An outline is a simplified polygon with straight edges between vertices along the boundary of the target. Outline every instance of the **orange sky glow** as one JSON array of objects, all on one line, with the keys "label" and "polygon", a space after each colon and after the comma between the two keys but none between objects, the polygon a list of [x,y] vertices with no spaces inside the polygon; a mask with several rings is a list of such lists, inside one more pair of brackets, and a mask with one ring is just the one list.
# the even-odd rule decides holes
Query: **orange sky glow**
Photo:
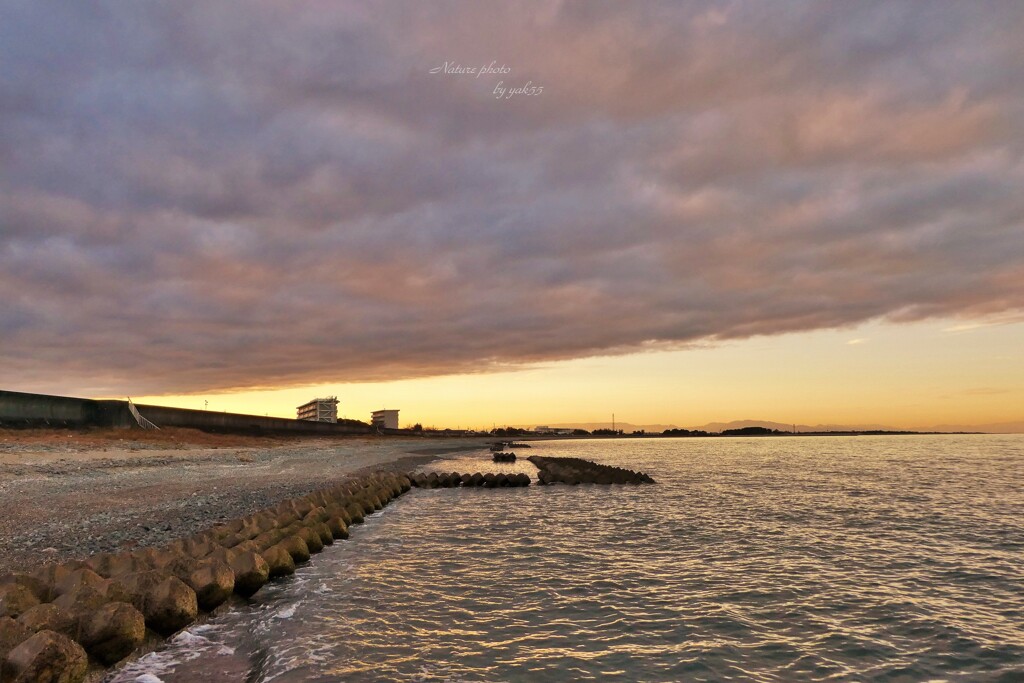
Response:
[{"label": "orange sky glow", "polygon": [[111,13],[80,4],[14,3],[0,29],[0,389],[148,402],[285,416],[315,395],[338,394],[343,414],[361,419],[380,406],[400,408],[403,422],[452,427],[608,422],[689,427],[741,419],[919,428],[1024,423],[1024,161],[1024,12],[1021,3],[975,3],[543,2],[261,2],[249,5],[242,25],[234,8],[223,3],[125,3]]}]

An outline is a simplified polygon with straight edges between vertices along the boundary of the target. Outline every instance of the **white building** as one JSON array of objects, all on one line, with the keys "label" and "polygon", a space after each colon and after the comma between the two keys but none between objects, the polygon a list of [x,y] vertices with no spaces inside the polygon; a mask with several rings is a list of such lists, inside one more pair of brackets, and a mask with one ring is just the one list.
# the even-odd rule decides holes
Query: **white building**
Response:
[{"label": "white building", "polygon": [[339,402],[336,396],[321,398],[317,398],[297,407],[297,419],[311,421],[337,423],[337,407]]},{"label": "white building", "polygon": [[569,428],[555,428],[548,426],[543,426],[537,425],[534,429],[535,434],[554,435],[572,435],[573,430]]},{"label": "white building", "polygon": [[382,409],[371,412],[371,425],[377,428],[394,429],[399,429],[399,409]]}]

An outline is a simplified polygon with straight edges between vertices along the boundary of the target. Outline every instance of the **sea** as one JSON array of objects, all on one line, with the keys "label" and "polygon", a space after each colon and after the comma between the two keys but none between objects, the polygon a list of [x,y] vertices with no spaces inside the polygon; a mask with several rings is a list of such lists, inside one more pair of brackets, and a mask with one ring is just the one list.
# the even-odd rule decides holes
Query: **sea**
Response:
[{"label": "sea", "polygon": [[514,465],[492,463],[486,450],[453,454],[423,469],[447,472],[521,471],[536,475],[528,455],[574,456],[650,473],[658,483],[638,486],[535,486],[505,489],[414,489],[352,529],[351,538],[327,548],[291,577],[267,585],[249,601],[188,630],[114,674],[111,680],[121,682],[532,681],[1024,681],[1024,435],[896,435],[878,436],[560,440],[532,442]]}]

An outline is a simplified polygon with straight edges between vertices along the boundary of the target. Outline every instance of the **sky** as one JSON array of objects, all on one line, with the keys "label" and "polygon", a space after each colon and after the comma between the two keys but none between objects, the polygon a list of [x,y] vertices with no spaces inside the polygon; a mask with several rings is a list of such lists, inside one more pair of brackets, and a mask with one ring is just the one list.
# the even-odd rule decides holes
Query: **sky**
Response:
[{"label": "sky", "polygon": [[1024,46],[1024,5],[1018,2],[530,2],[251,2],[245,8],[218,1],[49,3],[7,0],[0,35],[0,389],[117,398],[283,416],[314,395],[338,393],[343,415],[364,419],[374,407],[400,407],[403,422],[455,426],[621,420],[693,426],[716,420],[883,424],[901,427],[1024,421]]}]

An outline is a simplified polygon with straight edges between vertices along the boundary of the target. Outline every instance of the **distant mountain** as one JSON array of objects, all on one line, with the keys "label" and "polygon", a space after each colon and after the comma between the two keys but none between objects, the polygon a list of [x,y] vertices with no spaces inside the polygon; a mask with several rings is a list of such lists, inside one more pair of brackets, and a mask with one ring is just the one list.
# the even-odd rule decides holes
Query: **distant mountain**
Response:
[{"label": "distant mountain", "polygon": [[[729,429],[738,429],[750,427],[764,427],[786,432],[794,431],[794,424],[781,423],[763,420],[751,420],[747,419],[728,422],[713,422],[694,428],[710,432],[719,432]],[[799,423],[795,425],[796,432],[862,431],[899,431],[896,427],[877,424],[857,424],[853,425],[829,424],[808,425]]]},{"label": "distant mountain", "polygon": [[946,432],[978,432],[1010,434],[1015,433],[1024,433],[1024,421],[995,423],[975,425],[952,425],[948,424],[936,426],[929,431]]},{"label": "distant mountain", "polygon": [[[1024,421],[982,424],[947,424],[911,429],[897,426],[877,424],[819,424],[815,425],[795,424],[796,432],[832,432],[855,431],[909,431],[932,432],[974,432],[997,433],[1024,433]],[[739,420],[730,422],[714,422],[695,428],[710,432],[720,432],[726,429],[736,429],[755,426],[760,426],[787,432],[793,431],[794,425],[761,420]]]}]

